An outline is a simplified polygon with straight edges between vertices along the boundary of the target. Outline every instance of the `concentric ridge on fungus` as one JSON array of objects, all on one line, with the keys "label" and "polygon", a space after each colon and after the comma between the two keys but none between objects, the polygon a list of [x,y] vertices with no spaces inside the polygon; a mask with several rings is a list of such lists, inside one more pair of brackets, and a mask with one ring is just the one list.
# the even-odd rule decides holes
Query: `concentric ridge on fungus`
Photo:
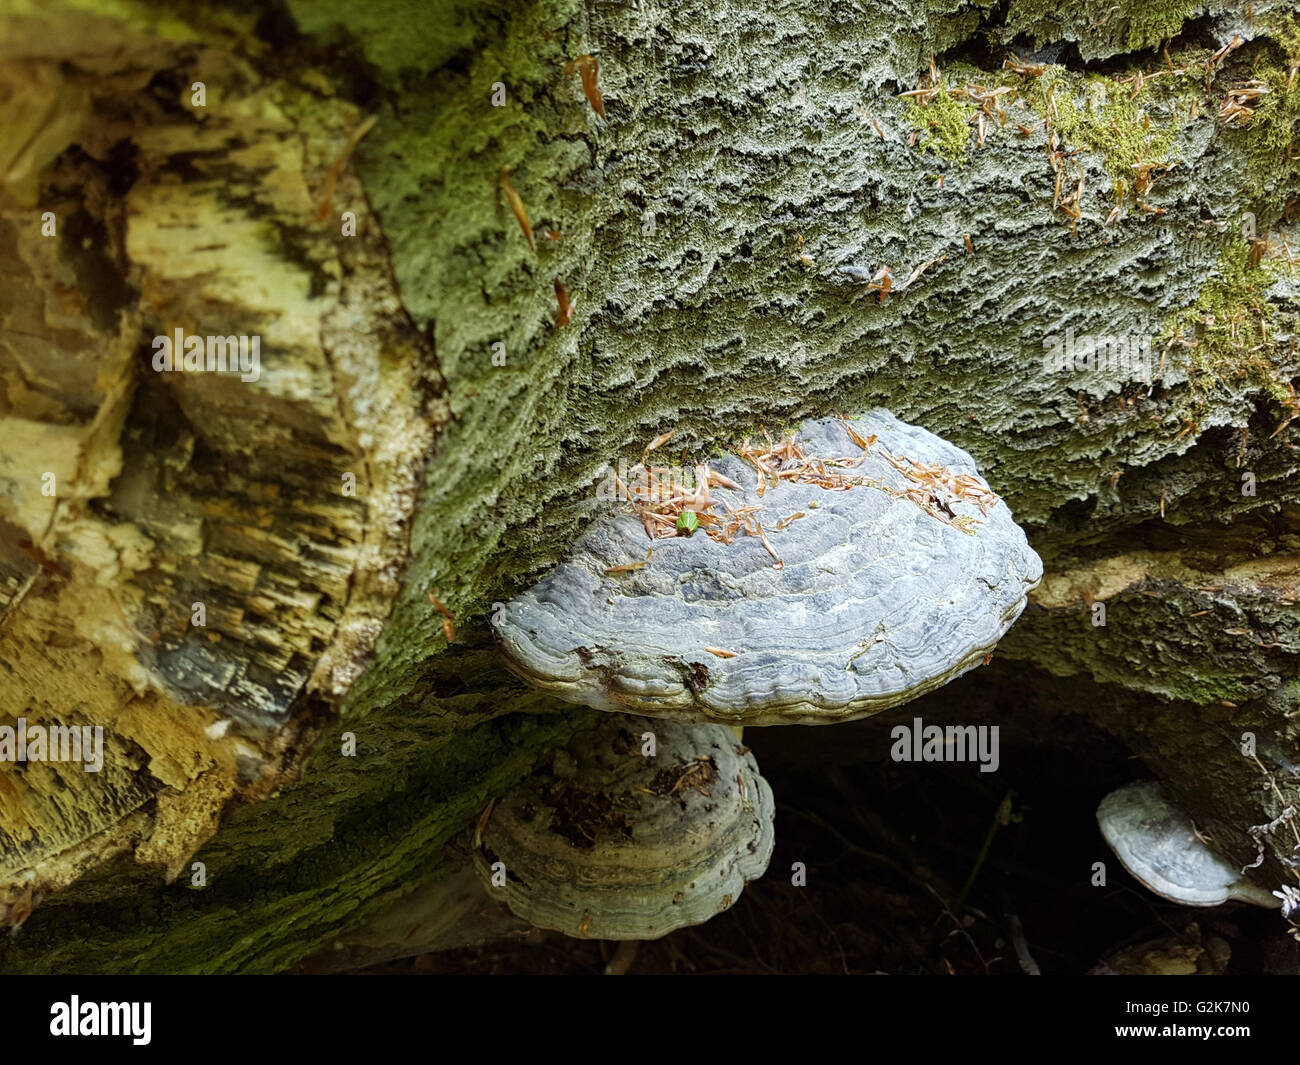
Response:
[{"label": "concentric ridge on fungus", "polygon": [[[774,799],[754,760],[729,729],[720,726],[681,724],[620,715],[578,734],[552,760],[500,799],[491,811],[474,854],[475,869],[486,890],[531,924],[577,937],[623,940],[657,938],[683,926],[700,924],[735,904],[747,882],[764,874],[774,846]],[[645,732],[655,733],[656,753],[648,757],[641,754]]]},{"label": "concentric ridge on fungus", "polygon": [[[746,725],[837,722],[877,713],[937,688],[980,663],[1023,610],[1027,594],[1041,580],[1042,564],[1001,500],[982,507],[965,495],[950,497],[939,509],[916,502],[918,482],[904,471],[919,463],[975,478],[977,492],[985,487],[969,454],[934,435],[878,409],[848,424],[869,445],[864,452],[842,421],[826,418],[805,424],[797,435],[806,454],[856,463],[836,470],[870,482],[839,490],[786,478],[758,492],[758,471],[737,456],[723,456],[709,466],[741,487],[710,489],[719,513],[755,505],[780,568],[757,535],[722,543],[703,534],[651,541],[639,516],[613,513],[593,524],[559,566],[497,615],[493,623],[506,663],[528,683],[561,698],[604,710]],[[804,516],[775,528],[795,513]]]}]

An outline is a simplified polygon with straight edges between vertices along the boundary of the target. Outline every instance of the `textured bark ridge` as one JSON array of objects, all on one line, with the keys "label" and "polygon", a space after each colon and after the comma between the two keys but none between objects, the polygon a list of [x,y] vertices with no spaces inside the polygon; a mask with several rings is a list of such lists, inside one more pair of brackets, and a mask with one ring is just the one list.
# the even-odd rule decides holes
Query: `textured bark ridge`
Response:
[{"label": "textured bark ridge", "polygon": [[[1293,11],[1275,4],[1146,3],[831,5],[496,3],[286,0],[255,19],[222,4],[12,3],[0,17],[0,484],[0,721],[105,727],[104,770],[63,763],[0,763],[0,900],[18,935],[0,937],[4,971],[276,971],[334,944],[364,956],[400,912],[478,912],[465,901],[465,825],[592,716],[523,688],[498,663],[486,617],[558,563],[596,512],[595,475],[669,427],[705,454],[734,448],[749,432],[881,406],[966,450],[1027,531],[1047,576],[999,653],[1068,681],[1086,711],[1142,759],[1221,853],[1269,888],[1292,882],[1300,777],[1297,476],[1295,316],[1297,41]],[[260,377],[154,371],[152,339],[260,336]],[[601,118],[565,62],[597,55]],[[203,890],[166,882],[195,860],[208,868]],[[502,187],[505,171],[532,235],[526,236]],[[1078,840],[1081,864],[1100,856],[1094,838]],[[429,944],[457,938],[431,918]]]}]

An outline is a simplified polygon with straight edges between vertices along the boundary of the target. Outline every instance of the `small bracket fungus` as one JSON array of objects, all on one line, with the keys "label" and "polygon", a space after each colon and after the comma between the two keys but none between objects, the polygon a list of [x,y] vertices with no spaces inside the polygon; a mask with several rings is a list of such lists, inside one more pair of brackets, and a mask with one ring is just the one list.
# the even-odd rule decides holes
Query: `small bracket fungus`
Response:
[{"label": "small bracket fungus", "polygon": [[1216,906],[1232,899],[1276,909],[1279,899],[1242,877],[1239,871],[1211,851],[1184,813],[1165,798],[1158,781],[1142,781],[1120,787],[1101,800],[1096,815],[1103,837],[1127,870],[1154,893],[1166,899],[1189,906]]},{"label": "small bracket fungus", "polygon": [[[623,940],[658,938],[678,928],[702,923],[735,903],[746,883],[765,872],[774,845],[774,802],[753,758],[726,728],[710,725],[682,725],[619,715],[581,734],[555,754],[551,768],[539,770],[498,801],[479,831],[473,864],[489,894],[503,899],[515,915],[537,926],[577,937]],[[643,757],[641,735],[649,730],[656,734],[656,755]]]},{"label": "small bracket fungus", "polygon": [[[679,537],[671,506],[611,516],[595,523],[556,569],[493,618],[506,665],[533,686],[570,701],[605,710],[743,725],[837,722],[877,713],[937,688],[979,664],[1019,615],[1042,573],[1041,563],[1007,510],[978,475],[971,456],[940,438],[878,409],[853,422],[825,419],[807,423],[794,438],[764,452],[748,448],[696,469],[695,485],[671,497],[697,520],[698,534]],[[663,481],[656,477],[650,487],[661,496]]]}]

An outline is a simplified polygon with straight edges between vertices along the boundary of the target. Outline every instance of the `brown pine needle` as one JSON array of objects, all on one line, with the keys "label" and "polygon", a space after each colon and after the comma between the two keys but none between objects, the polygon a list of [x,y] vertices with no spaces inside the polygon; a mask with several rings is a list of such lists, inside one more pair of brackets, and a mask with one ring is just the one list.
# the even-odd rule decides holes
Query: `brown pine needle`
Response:
[{"label": "brown pine needle", "polygon": [[500,184],[509,205],[518,222],[530,249],[536,253],[536,247],[533,230],[525,207],[521,197],[513,187],[506,170],[502,170],[500,174]]},{"label": "brown pine needle", "polygon": [[446,618],[455,621],[455,614],[430,590],[427,594],[429,602]]},{"label": "brown pine needle", "polygon": [[585,54],[565,63],[563,68],[565,75],[572,75],[575,71],[580,75],[583,91],[593,110],[605,121],[606,115],[603,100],[598,84],[599,59],[589,54]]},{"label": "brown pine needle", "polygon": [[649,548],[644,560],[617,566],[609,568],[604,571],[605,575],[612,575],[620,573],[637,571],[645,567],[651,559],[653,552],[653,548]]},{"label": "brown pine needle", "polygon": [[315,220],[320,223],[326,220],[332,211],[334,191],[336,183],[353,152],[361,140],[378,121],[378,115],[371,115],[359,124],[353,131],[343,149],[328,170],[321,203],[318,209]]},{"label": "brown pine needle", "polygon": [[643,451],[642,464],[644,464],[650,453],[656,450],[670,440],[677,430],[671,430],[654,438],[646,447]]}]

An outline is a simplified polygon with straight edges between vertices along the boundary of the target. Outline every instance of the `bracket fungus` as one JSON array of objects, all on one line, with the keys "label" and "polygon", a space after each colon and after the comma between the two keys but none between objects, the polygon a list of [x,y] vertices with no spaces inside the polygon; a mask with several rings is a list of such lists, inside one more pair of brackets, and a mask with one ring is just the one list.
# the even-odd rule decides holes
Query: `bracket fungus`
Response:
[{"label": "bracket fungus", "polygon": [[[514,914],[536,926],[579,937],[619,940],[655,939],[678,928],[701,923],[732,906],[747,883],[763,874],[773,851],[773,795],[749,753],[725,727],[661,722],[619,715],[575,736],[568,746],[555,752],[551,768],[539,770],[496,802],[476,831],[474,865],[488,892],[503,899]],[[646,732],[654,732],[655,754],[642,755]]]},{"label": "bracket fungus", "polygon": [[[560,565],[492,619],[507,666],[530,684],[563,699],[604,710],[740,725],[840,722],[873,714],[934,690],[980,663],[1019,615],[1043,572],[1040,560],[965,451],[878,408],[854,421],[814,420],[776,447],[748,448],[695,468],[694,484],[676,488],[643,467],[639,486],[620,485],[632,511],[595,522]],[[679,536],[674,514],[695,513],[700,533]]]},{"label": "bracket fungus", "polygon": [[1108,794],[1099,804],[1096,814],[1103,837],[1129,872],[1154,893],[1166,899],[1189,906],[1214,906],[1232,900],[1274,909],[1279,905],[1278,899],[1242,876],[1241,872],[1215,854],[1203,840],[1188,817],[1165,797],[1158,781],[1148,780],[1125,785]]}]

